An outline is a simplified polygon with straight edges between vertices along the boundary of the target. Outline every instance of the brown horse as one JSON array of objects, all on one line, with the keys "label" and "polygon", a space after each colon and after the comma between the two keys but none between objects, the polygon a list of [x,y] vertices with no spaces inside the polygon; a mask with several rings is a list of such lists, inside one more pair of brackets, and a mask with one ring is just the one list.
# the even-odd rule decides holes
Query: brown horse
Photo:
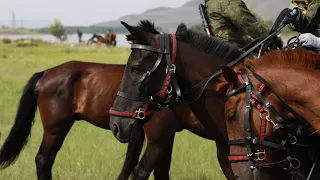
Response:
[{"label": "brown horse", "polygon": [[[319,136],[315,135],[310,135],[309,127],[304,123],[303,118],[310,124],[318,135],[320,135],[320,119],[318,97],[320,74],[320,54],[314,53],[310,51],[299,49],[296,50],[276,51],[266,54],[258,59],[247,59],[243,64],[234,67],[234,70],[225,66],[222,67],[223,78],[218,86],[218,90],[222,95],[226,95],[225,114],[229,140],[231,145],[230,152],[230,160],[233,161],[232,165],[233,171],[243,171],[241,179],[246,179],[250,166],[271,166],[279,164],[285,166],[289,165],[296,166],[298,162],[300,169],[288,169],[296,179],[306,179],[309,174],[311,179],[319,179],[319,174],[314,174],[319,171],[319,167],[310,172],[312,165],[319,160],[311,161],[303,156],[307,154],[312,157],[319,158]],[[246,140],[254,137],[259,137],[254,141],[262,143],[255,143],[251,145],[245,144]],[[277,143],[278,138],[283,142],[287,138],[289,143]],[[308,148],[299,145],[299,143],[308,145]],[[246,155],[252,154],[253,161]],[[294,131],[297,129],[303,129],[299,132]],[[272,178],[279,178],[278,174]],[[288,157],[283,160],[283,156]],[[302,120],[300,123],[298,119]]]},{"label": "brown horse", "polygon": [[[38,104],[44,130],[43,140],[36,158],[36,162],[38,179],[51,179],[51,169],[55,159],[56,155],[60,149],[67,134],[75,121],[82,119],[98,127],[105,129],[109,129],[109,120],[110,116],[108,110],[111,106],[115,98],[125,66],[123,65],[112,65],[71,61],[64,64],[46,70],[33,75],[24,89],[17,114],[15,123],[0,152],[0,168],[3,169],[15,162],[27,141],[29,135],[37,106]],[[190,108],[181,106],[175,110],[175,114],[180,114],[175,118],[170,109],[164,108],[158,112],[143,125],[148,139],[147,148],[140,162],[136,168],[134,174],[136,179],[148,179],[150,173],[154,170],[155,178],[163,180],[169,179],[169,173],[172,149],[175,133],[185,128],[196,134],[208,139],[215,139],[210,134],[206,132],[202,126],[189,109]],[[143,131],[138,129],[136,132],[137,139],[129,143],[127,157],[121,173],[118,179],[128,179],[135,165],[137,165],[143,142]],[[222,168],[222,169],[228,179],[232,179],[232,175],[231,168]],[[221,164],[225,164],[225,159],[218,157]],[[219,154],[225,153],[220,149],[216,149]],[[159,132],[167,132],[164,134]]]},{"label": "brown horse", "polygon": [[[216,87],[218,80],[212,79],[220,73],[214,73],[219,70],[221,64],[226,64],[243,53],[229,43],[220,40],[216,38],[210,38],[187,29],[184,24],[180,25],[175,34],[161,34],[155,30],[153,24],[147,21],[142,21],[138,27],[134,27],[122,22],[131,34],[126,37],[133,43],[131,47],[132,51],[128,60],[120,88],[117,94],[117,97],[110,112],[111,113],[110,126],[116,137],[119,140],[134,138],[134,134],[131,133],[138,123],[141,123],[136,119],[146,118],[159,108],[176,103],[187,103],[207,131],[211,132],[215,139],[217,146],[224,154],[220,154],[219,157],[225,160],[225,166],[229,167],[228,157],[226,155],[229,151],[228,141],[224,119],[224,106]],[[289,179],[288,173],[276,169],[272,169],[275,174],[284,179]],[[266,169],[254,169],[254,174],[256,179],[263,175]],[[234,171],[236,178],[241,177],[242,171]],[[253,176],[248,176],[248,180],[253,178]],[[199,91],[202,86],[206,87]],[[181,105],[174,105],[178,107]]]},{"label": "brown horse", "polygon": [[[99,35],[95,33],[93,35],[88,41],[87,44],[98,43],[102,43],[108,45],[116,46],[116,33],[112,32],[109,33],[107,38],[103,38],[105,37]],[[98,42],[95,41],[96,38]]]},{"label": "brown horse", "polygon": [[[36,161],[38,179],[43,180],[51,179],[51,171],[56,155],[60,149],[67,134],[75,121],[83,119],[92,124],[100,128],[109,129],[109,113],[104,109],[110,107],[120,82],[120,80],[124,67],[119,65],[110,65],[79,62],[74,61],[34,74],[24,88],[20,101],[14,125],[11,130],[9,135],[1,148],[0,155],[0,168],[3,169],[12,164],[17,158],[27,142],[33,122],[37,105],[39,106],[39,110],[44,130],[42,142],[35,159]],[[134,167],[138,162],[140,152],[141,152],[144,139],[143,129],[141,129],[136,140],[129,144],[126,160],[119,179],[127,179],[130,175]]]},{"label": "brown horse", "polygon": [[[141,107],[146,107],[145,103],[140,101],[145,99],[149,101],[154,98],[165,103],[166,99],[157,96],[149,97],[141,97],[148,95],[156,94],[159,90],[165,92],[166,88],[162,90],[163,80],[166,75],[166,63],[170,58],[166,57],[166,62],[163,57],[170,52],[168,49],[165,55],[161,56],[161,52],[158,48],[165,45],[160,42],[160,36],[159,32],[155,30],[154,25],[147,21],[141,21],[140,27],[134,27],[122,22],[129,31],[128,39],[134,42],[137,48],[133,48],[126,67],[121,84],[120,90],[112,108],[110,112],[114,115],[110,119],[110,126],[117,139],[124,142],[135,136],[131,133],[136,125],[141,122],[131,117],[144,118],[144,115],[150,114],[157,109],[157,104],[150,101],[151,107],[152,108],[143,113],[144,109],[138,109]],[[178,28],[176,33],[177,37],[176,62],[175,76],[177,79],[182,90],[186,90],[201,80],[207,77],[220,68],[220,64],[224,64],[238,56],[242,53],[239,49],[226,42],[187,30],[186,26],[182,24]],[[223,103],[216,97],[215,88],[215,83],[211,83],[206,89],[200,99],[189,105],[193,112],[205,127],[206,131],[210,132],[216,142],[217,148],[220,151],[218,155],[222,169],[226,169],[230,168],[230,164],[227,160],[229,149],[225,124],[220,121],[224,119]],[[169,92],[175,89],[167,87]],[[198,94],[196,93],[188,98],[192,98]],[[174,106],[172,108],[179,108],[181,105]],[[234,177],[227,176],[229,180]],[[136,49],[141,46],[144,49]],[[174,115],[180,115],[174,111]],[[223,52],[229,52],[227,55]]]}]

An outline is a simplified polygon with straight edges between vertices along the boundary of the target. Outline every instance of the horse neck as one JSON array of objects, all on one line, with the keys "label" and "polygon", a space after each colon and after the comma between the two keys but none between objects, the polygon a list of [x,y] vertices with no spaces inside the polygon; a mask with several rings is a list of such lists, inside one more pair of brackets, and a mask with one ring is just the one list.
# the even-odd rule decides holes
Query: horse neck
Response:
[{"label": "horse neck", "polygon": [[178,51],[176,65],[177,63],[177,74],[179,83],[184,91],[208,77],[220,69],[220,65],[228,63],[227,62],[218,57],[212,56],[214,55],[200,50],[192,44],[188,44],[183,42],[178,42]]},{"label": "horse neck", "polygon": [[[271,69],[267,69],[260,71],[256,72],[265,79],[269,83],[279,96],[281,96],[289,106],[297,112],[309,122],[317,132],[318,135],[320,135],[320,104],[318,101],[318,97],[320,97],[320,88],[318,84],[320,79],[320,72],[316,70],[312,69],[303,69],[305,68],[298,69],[294,69],[275,68]],[[270,95],[270,101],[277,102],[279,101],[277,97]],[[255,83],[258,80],[254,80]],[[252,79],[253,77],[248,76]]]},{"label": "horse neck", "polygon": [[[185,91],[206,78],[220,69],[220,64],[227,64],[224,61],[205,52],[199,50],[193,45],[179,42],[178,47],[178,52],[176,64],[177,68],[177,80],[183,91]],[[227,137],[225,125],[223,111],[224,113],[223,103],[217,98],[215,88],[216,83],[217,82],[213,81],[207,86],[206,90],[199,100],[189,106],[193,112],[202,124],[206,131],[211,132],[214,137],[216,141],[226,142]]]}]

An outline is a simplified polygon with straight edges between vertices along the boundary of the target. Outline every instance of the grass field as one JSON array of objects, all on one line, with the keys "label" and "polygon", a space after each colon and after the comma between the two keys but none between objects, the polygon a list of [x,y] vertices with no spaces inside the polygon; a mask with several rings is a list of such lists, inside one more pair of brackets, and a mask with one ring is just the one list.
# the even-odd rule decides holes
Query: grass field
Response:
[{"label": "grass field", "polygon": [[[94,47],[71,47],[47,44],[42,44],[37,47],[18,47],[14,44],[2,44],[0,41],[0,130],[2,135],[0,141],[0,146],[4,142],[13,124],[14,119],[22,88],[33,73],[55,66],[70,60],[77,60],[94,62],[113,63],[125,63],[130,52],[130,49],[120,48]],[[93,126],[83,121],[75,123],[75,124],[66,138],[63,146],[57,156],[53,169],[53,180],[114,180],[120,172],[124,160],[127,144],[120,144],[113,136],[110,131],[104,130]],[[216,157],[216,150],[214,142],[203,139],[184,130],[177,134],[174,145],[170,174],[172,180],[216,180],[225,179],[218,164]],[[36,180],[36,168],[34,159],[40,145],[43,131],[39,116],[37,113],[30,140],[18,159],[13,165],[4,170],[0,171],[0,180]]]}]

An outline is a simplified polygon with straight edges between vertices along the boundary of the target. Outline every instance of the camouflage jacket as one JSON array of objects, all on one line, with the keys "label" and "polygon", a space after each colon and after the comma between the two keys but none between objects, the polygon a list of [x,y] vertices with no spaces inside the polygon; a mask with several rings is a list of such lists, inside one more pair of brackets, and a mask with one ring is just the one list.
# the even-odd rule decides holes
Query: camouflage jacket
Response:
[{"label": "camouflage jacket", "polygon": [[306,16],[307,20],[310,21],[316,16],[318,9],[319,7],[320,9],[320,0],[313,0],[308,6]]},{"label": "camouflage jacket", "polygon": [[220,38],[235,44],[239,46],[239,47],[243,47],[254,39],[258,37],[267,32],[267,28],[251,13],[245,4],[242,0],[205,0],[205,5],[207,9],[207,15],[210,22],[213,33]]},{"label": "camouflage jacket", "polygon": [[[295,5],[295,0],[292,0],[291,7],[298,7],[302,12],[305,17],[305,18],[302,24],[303,24],[303,33],[311,33],[319,37],[320,37],[319,27],[320,21],[320,13],[317,13],[319,8],[320,8],[320,0],[308,0],[308,4],[306,8],[300,7],[296,4]],[[288,27],[291,28],[289,29],[295,30],[295,29],[292,25]]]}]

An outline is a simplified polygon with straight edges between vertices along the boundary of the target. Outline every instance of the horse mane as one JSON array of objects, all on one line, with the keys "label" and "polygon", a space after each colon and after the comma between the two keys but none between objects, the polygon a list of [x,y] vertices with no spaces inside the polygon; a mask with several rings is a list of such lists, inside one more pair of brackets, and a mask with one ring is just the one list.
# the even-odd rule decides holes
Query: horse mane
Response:
[{"label": "horse mane", "polygon": [[264,54],[264,55],[259,58],[255,59],[247,59],[243,62],[245,63],[239,65],[234,68],[237,71],[247,71],[247,67],[248,67],[254,70],[260,70],[272,68],[299,68],[316,69],[320,69],[320,54],[301,48],[296,48],[298,49],[293,49],[272,51]]},{"label": "horse mane", "polygon": [[[186,25],[182,22],[178,27],[176,31],[176,34],[177,40],[187,43],[195,45],[198,49],[204,51],[220,58],[228,62],[234,59],[242,54],[242,52],[237,46],[225,41],[215,37],[210,37],[203,33],[199,33],[191,29],[188,29]],[[154,34],[160,34],[160,32],[155,28],[154,24],[147,20],[141,20],[138,25],[137,27],[146,32]],[[133,43],[141,44],[145,45],[149,45],[148,43],[140,39],[137,36],[130,34],[125,37],[127,37],[127,41],[131,41]]]},{"label": "horse mane", "polygon": [[215,37],[210,37],[204,33],[200,33],[195,31],[191,29],[187,29],[187,27],[185,24],[181,23],[178,27],[176,31],[176,35],[178,40],[183,41],[183,42],[195,45],[198,49],[204,51],[222,59],[228,62],[235,59],[243,53],[237,46],[231,43],[227,42]]},{"label": "horse mane", "polygon": [[[320,69],[320,54],[301,48],[295,49],[279,50],[267,52],[259,58],[253,59],[247,58],[244,62],[233,67],[234,71],[238,73],[243,72],[247,73],[249,70],[249,68],[256,71],[261,70],[273,68],[293,68]],[[216,90],[219,92],[225,92],[228,84],[221,74],[217,80],[217,85]]]}]

